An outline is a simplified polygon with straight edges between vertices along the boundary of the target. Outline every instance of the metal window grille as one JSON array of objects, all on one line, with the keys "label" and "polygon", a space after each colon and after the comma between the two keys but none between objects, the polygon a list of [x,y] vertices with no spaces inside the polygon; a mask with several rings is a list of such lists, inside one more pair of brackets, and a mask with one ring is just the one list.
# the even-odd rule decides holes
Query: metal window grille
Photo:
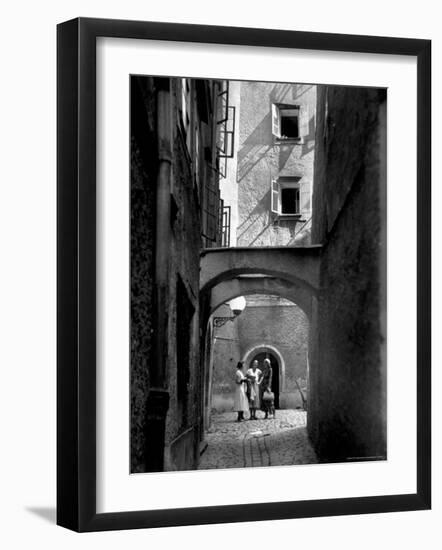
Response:
[{"label": "metal window grille", "polygon": [[231,216],[231,206],[223,206],[222,215],[222,241],[221,246],[226,247],[230,247],[230,238]]},{"label": "metal window grille", "polygon": [[218,95],[217,139],[217,150],[216,169],[222,178],[226,178],[227,159],[233,157],[234,153],[235,127],[235,120],[236,112],[235,107],[229,105],[229,81],[224,81],[222,90]]},{"label": "metal window grille", "polygon": [[224,206],[224,200],[221,199],[219,205],[218,235],[217,242],[217,246],[224,247],[230,247],[230,235],[231,213],[231,206]]}]

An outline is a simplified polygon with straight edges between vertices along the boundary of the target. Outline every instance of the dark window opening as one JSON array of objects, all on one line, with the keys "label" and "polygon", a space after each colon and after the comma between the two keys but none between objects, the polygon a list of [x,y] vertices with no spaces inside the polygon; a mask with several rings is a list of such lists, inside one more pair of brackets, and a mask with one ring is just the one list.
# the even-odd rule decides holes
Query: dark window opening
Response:
[{"label": "dark window opening", "polygon": [[299,188],[281,188],[281,214],[299,214],[300,202],[300,197]]},{"label": "dark window opening", "polygon": [[190,300],[184,284],[180,278],[178,278],[176,292],[176,306],[177,310],[176,327],[177,363],[177,395],[178,405],[181,411],[182,426],[186,426],[188,421],[187,416],[190,376],[190,349],[192,333],[192,321],[195,309]]},{"label": "dark window opening", "polygon": [[299,118],[297,110],[294,115],[294,110],[290,109],[285,111],[281,109],[281,121],[280,132],[282,138],[299,138]]}]

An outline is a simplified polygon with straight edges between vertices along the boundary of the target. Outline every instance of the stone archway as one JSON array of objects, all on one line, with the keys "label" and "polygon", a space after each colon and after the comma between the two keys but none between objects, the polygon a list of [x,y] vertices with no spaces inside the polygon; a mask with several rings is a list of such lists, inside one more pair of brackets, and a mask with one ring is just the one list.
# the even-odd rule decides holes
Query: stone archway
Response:
[{"label": "stone archway", "polygon": [[[236,297],[257,294],[279,296],[297,305],[306,318],[308,327],[311,327],[312,306],[320,288],[320,271],[321,245],[302,247],[276,247],[216,248],[206,249],[201,253],[200,272],[200,324],[203,347],[208,345],[205,337],[208,323],[218,307]],[[280,353],[275,349],[280,368],[281,395],[286,387],[286,374],[285,363]],[[291,396],[292,390],[291,385],[284,394],[285,407],[294,408],[288,401]],[[211,361],[206,361],[202,369],[212,369]],[[207,385],[208,394],[213,396],[213,390]],[[266,344],[259,344],[265,350]],[[214,348],[214,340],[210,346]]]},{"label": "stone archway", "polygon": [[304,312],[309,320],[311,315],[312,291],[304,286],[276,277],[257,275],[244,277],[240,276],[220,282],[212,288],[210,299],[210,315],[223,304],[239,296],[247,296],[253,294],[275,295],[289,300],[299,306]]},{"label": "stone archway", "polygon": [[316,245],[305,247],[276,247],[216,248],[206,249],[201,253],[200,272],[200,293],[209,292],[217,284],[243,274],[261,274],[282,279],[303,287],[314,294],[319,288],[319,280],[321,245]]}]

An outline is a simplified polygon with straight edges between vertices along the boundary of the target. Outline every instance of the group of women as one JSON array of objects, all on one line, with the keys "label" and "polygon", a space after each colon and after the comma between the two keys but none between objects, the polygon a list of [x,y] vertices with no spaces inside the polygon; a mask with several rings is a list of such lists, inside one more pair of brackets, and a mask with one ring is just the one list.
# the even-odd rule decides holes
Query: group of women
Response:
[{"label": "group of women", "polygon": [[274,396],[271,391],[272,379],[272,369],[270,360],[266,358],[263,363],[263,370],[258,369],[258,361],[254,360],[250,368],[244,374],[244,366],[242,362],[238,362],[235,378],[236,383],[234,400],[234,409],[238,414],[237,422],[245,421],[244,413],[250,411],[250,415],[249,420],[256,420],[256,410],[261,409],[265,414],[265,418],[268,418],[269,414],[274,414]]}]

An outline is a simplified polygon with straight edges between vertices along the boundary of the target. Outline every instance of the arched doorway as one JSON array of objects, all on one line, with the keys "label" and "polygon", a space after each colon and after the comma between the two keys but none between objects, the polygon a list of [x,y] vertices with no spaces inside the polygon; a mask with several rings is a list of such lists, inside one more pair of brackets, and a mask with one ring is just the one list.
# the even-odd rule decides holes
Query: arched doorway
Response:
[{"label": "arched doorway", "polygon": [[263,365],[264,359],[269,359],[271,363],[272,373],[272,380],[271,389],[275,396],[275,408],[278,409],[280,408],[280,404],[279,400],[280,396],[280,370],[278,361],[275,356],[269,351],[263,351],[258,353],[252,357],[252,362],[257,359],[259,367],[257,368],[263,369]]},{"label": "arched doorway", "polygon": [[271,362],[272,372],[272,390],[275,395],[275,408],[281,408],[281,395],[284,390],[285,382],[285,363],[283,357],[278,349],[270,345],[257,345],[250,348],[242,358],[243,362],[249,367],[254,359],[258,360],[259,368],[262,370],[264,358],[268,358]]},{"label": "arched doorway", "polygon": [[[310,327],[311,305],[317,290],[316,270],[317,266],[314,258],[320,249],[308,247],[297,260],[296,264],[299,272],[279,271],[278,265],[254,263],[255,250],[241,250],[241,257],[237,267],[233,268],[230,261],[225,255],[225,250],[213,249],[204,251],[201,267],[200,313],[201,329],[204,342],[207,328],[218,316],[221,324],[215,325],[209,345],[214,352],[212,360],[203,360],[202,370],[211,370],[205,380],[213,380],[213,385],[206,385],[206,391],[210,402],[206,406],[206,417],[209,418],[211,409],[218,413],[232,409],[233,401],[232,373],[237,361],[243,361],[246,365],[250,365],[251,357],[261,352],[269,351],[272,355],[273,361],[275,392],[278,408],[295,409],[302,406],[294,380],[299,376],[306,383],[306,366],[303,373],[303,354],[307,356],[308,333],[303,338],[303,342],[298,351],[284,358],[279,343],[287,354],[287,345],[291,345],[292,335],[284,334],[281,342],[277,342],[279,334],[264,334],[262,328],[274,326],[272,320],[263,321],[259,334],[254,337],[250,334],[220,334],[220,332],[231,332],[247,315],[247,306],[244,314],[238,315],[239,323],[234,318],[231,311],[219,313],[230,301],[240,296],[244,297],[248,300],[260,296],[285,301],[284,306],[297,306],[295,324],[290,320],[284,323],[284,332],[292,328],[297,337]],[[286,360],[289,366],[288,379],[286,380]],[[300,248],[294,248],[293,254],[298,255]],[[301,332],[294,328],[301,325]],[[247,258],[247,266],[241,262]],[[235,249],[230,251],[235,254],[239,251]],[[212,377],[214,366],[216,375]],[[281,254],[286,255],[286,248]],[[290,261],[287,256],[284,261]]]},{"label": "arched doorway", "polygon": [[305,402],[308,384],[307,357],[309,337],[309,319],[303,310],[293,302],[274,295],[247,295],[247,305],[243,311],[235,317],[227,305],[219,306],[227,310],[216,309],[212,318],[214,328],[212,340],[213,356],[204,366],[208,370],[213,383],[207,390],[209,410],[217,414],[233,410],[234,382],[235,367],[238,361],[243,362],[247,371],[255,357],[262,367],[265,357],[269,358],[272,366],[272,388],[275,395],[276,407],[285,410],[305,409]]}]

